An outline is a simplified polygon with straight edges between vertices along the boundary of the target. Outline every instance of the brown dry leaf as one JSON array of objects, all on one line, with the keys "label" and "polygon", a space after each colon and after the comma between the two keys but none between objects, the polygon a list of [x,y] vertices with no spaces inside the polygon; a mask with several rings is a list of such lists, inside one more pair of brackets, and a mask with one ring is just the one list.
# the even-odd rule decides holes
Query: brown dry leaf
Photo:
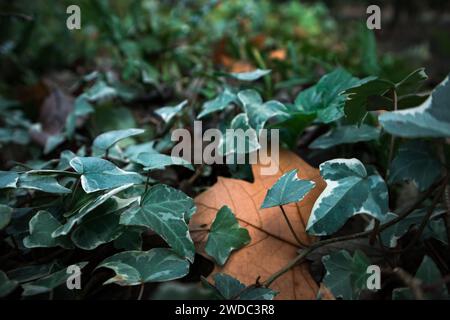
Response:
[{"label": "brown dry leaf", "polygon": [[[297,168],[299,178],[312,180],[316,182],[316,186],[301,202],[283,206],[301,241],[305,243],[311,243],[314,239],[306,234],[305,229],[313,204],[325,186],[325,182],[321,178],[318,170],[310,166],[291,151],[281,150],[279,159],[278,172],[274,175],[266,176],[260,174],[261,164],[253,164],[254,183],[235,179],[219,177],[217,183],[206,191],[195,198],[198,210],[191,220],[191,227],[205,224],[210,225],[214,219],[217,212],[223,205],[228,205],[236,216],[241,226],[247,228],[252,239],[250,244],[243,248],[232,253],[226,264],[222,267],[216,266],[211,275],[220,272],[225,273],[237,278],[247,285],[254,284],[258,276],[263,281],[283,267],[297,255],[298,246],[285,221],[279,208],[260,209],[267,191],[284,172]],[[279,292],[277,299],[315,299],[319,287],[309,273],[307,265],[303,264],[293,268],[275,281],[270,287]],[[199,252],[206,256],[204,249],[207,238],[207,232],[193,232],[192,236]]]},{"label": "brown dry leaf", "polygon": [[269,58],[272,60],[277,60],[282,61],[286,60],[286,50],[282,48],[283,49],[278,49],[274,50],[269,53]]}]

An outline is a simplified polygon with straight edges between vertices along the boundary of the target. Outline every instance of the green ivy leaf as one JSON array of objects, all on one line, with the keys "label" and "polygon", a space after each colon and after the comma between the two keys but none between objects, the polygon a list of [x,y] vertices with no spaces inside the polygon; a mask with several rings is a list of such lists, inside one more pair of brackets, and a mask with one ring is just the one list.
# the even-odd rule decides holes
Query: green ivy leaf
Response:
[{"label": "green ivy leaf", "polygon": [[23,243],[26,248],[47,247],[53,247],[60,246],[67,249],[73,247],[69,239],[65,237],[52,237],[52,233],[62,225],[50,212],[40,210],[34,215],[29,222],[29,236],[23,239]]},{"label": "green ivy leaf", "polygon": [[4,229],[9,223],[10,222],[13,210],[11,207],[5,205],[1,205],[0,203],[0,230]]},{"label": "green ivy leaf", "polygon": [[143,228],[135,227],[125,227],[123,232],[114,242],[114,247],[117,249],[123,249],[128,251],[133,250],[142,250],[142,236]]},{"label": "green ivy leaf", "polygon": [[14,280],[10,280],[6,274],[6,273],[0,270],[0,298],[6,297],[8,295],[14,291],[18,285],[18,282]]},{"label": "green ivy leaf", "polygon": [[267,208],[284,205],[289,203],[301,201],[308,193],[310,191],[314,188],[315,184],[313,181],[299,179],[297,176],[297,169],[294,169],[282,175],[277,181],[268,191],[261,207],[262,209]]},{"label": "green ivy leaf", "polygon": [[100,102],[100,103],[104,102],[109,101],[117,97],[118,93],[116,89],[108,85],[105,81],[101,80],[99,80],[87,91],[82,95],[89,101],[92,102]]},{"label": "green ivy leaf", "polygon": [[360,80],[354,77],[344,69],[339,68],[334,71],[323,76],[316,85],[300,92],[295,101],[295,105],[298,109],[307,113],[315,113],[321,122],[328,123],[338,120],[344,116],[344,105],[347,97],[342,93],[346,90],[366,80]]},{"label": "green ivy leaf", "polygon": [[323,281],[327,288],[332,292],[335,297],[344,299],[345,300],[353,300],[358,299],[362,291],[367,288],[367,279],[369,275],[367,272],[367,267],[372,264],[363,252],[357,249],[352,257],[346,250],[341,250],[323,257],[322,261],[327,271]]},{"label": "green ivy leaf", "polygon": [[396,84],[396,91],[398,96],[401,96],[417,92],[422,86],[423,84],[428,78],[424,68],[419,68],[408,75],[402,80]]},{"label": "green ivy leaf", "polygon": [[26,174],[21,174],[18,181],[17,188],[22,188],[36,190],[48,193],[63,194],[71,193],[71,190],[59,184],[55,177],[49,176],[43,176],[39,174],[34,174],[24,173]]},{"label": "green ivy leaf", "polygon": [[158,169],[161,170],[168,166],[175,165],[182,166],[191,170],[195,170],[194,169],[193,165],[188,161],[182,158],[163,154],[155,153],[150,153],[144,152],[137,155],[133,161],[143,166],[144,166],[144,170],[154,170]]},{"label": "green ivy leaf", "polygon": [[[433,285],[441,281],[442,275],[438,268],[432,259],[425,255],[414,277],[418,279],[425,285]],[[446,299],[450,298],[446,285],[443,283],[436,289],[438,290],[425,293],[425,298],[428,299],[432,299],[432,300],[445,298]],[[414,296],[409,288],[395,288],[392,293],[392,298],[395,300],[413,300]]]},{"label": "green ivy leaf", "polygon": [[20,283],[24,283],[32,281],[43,277],[48,275],[54,271],[58,267],[57,263],[53,262],[48,264],[36,265],[30,265],[21,267],[8,271],[8,277],[12,280],[14,280]]},{"label": "green ivy leaf", "polygon": [[337,145],[353,143],[367,141],[376,140],[379,138],[381,130],[378,128],[364,124],[360,126],[351,125],[345,126],[340,126],[331,130],[325,134],[319,137],[315,140],[308,146],[312,149],[326,149]]},{"label": "green ivy leaf", "polygon": [[410,141],[401,145],[396,156],[390,166],[388,183],[392,183],[401,182],[407,180],[412,181],[419,189],[421,191],[428,189],[439,177],[441,173],[441,164],[438,158],[432,154],[434,153],[427,142],[423,141]]},{"label": "green ivy leaf", "polygon": [[179,257],[169,249],[161,248],[157,248],[147,251],[127,251],[116,254],[104,260],[97,268],[103,267],[111,269],[117,274],[103,284],[115,283],[122,286],[131,286],[138,285],[149,282],[159,282],[168,281],[181,278],[188,274],[189,269],[189,265],[188,261]]},{"label": "green ivy leaf", "polygon": [[362,163],[358,159],[336,159],[325,162],[320,165],[320,171],[327,184],[326,188],[317,199],[313,207],[312,212],[307,225],[307,232],[314,235],[328,235],[332,234],[342,227],[349,218],[355,215],[363,213],[367,214],[381,221],[388,210],[388,193],[386,185],[384,181],[377,172],[368,172]]},{"label": "green ivy leaf", "polygon": [[411,138],[430,137],[450,137],[450,114],[448,111],[448,106],[450,102],[450,83],[448,76],[441,84],[436,87],[428,99],[418,107],[390,112],[386,112],[380,115],[379,119],[380,123],[387,132],[396,136]]},{"label": "green ivy leaf", "polygon": [[131,208],[122,214],[119,222],[124,225],[141,226],[147,227],[151,229],[161,236],[173,249],[177,253],[192,262],[194,260],[195,248],[189,233],[187,222],[196,209],[195,205],[192,199],[180,191],[165,185],[160,184],[150,188],[143,198],[140,206]]},{"label": "green ivy leaf", "polygon": [[238,221],[229,207],[223,206],[217,213],[216,217],[211,226],[205,248],[206,253],[210,256],[213,257],[217,264],[223,266],[232,252],[248,244],[251,239],[247,230],[239,225]]},{"label": "green ivy leaf", "polygon": [[230,73],[230,76],[236,79],[243,81],[254,81],[272,72],[268,69],[255,69],[255,70],[247,72],[234,73]]},{"label": "green ivy leaf", "polygon": [[212,113],[218,112],[223,110],[228,107],[231,103],[236,102],[237,98],[236,94],[232,92],[227,88],[225,88],[223,92],[220,93],[217,97],[212,100],[205,102],[202,107],[202,110],[197,117],[197,119],[200,119]]},{"label": "green ivy leaf", "polygon": [[266,122],[270,119],[277,116],[287,115],[286,111],[287,111],[286,107],[281,103],[277,101],[272,100],[264,103],[262,98],[257,91],[252,89],[248,89],[239,92],[237,96],[239,100],[242,104],[245,111],[248,117],[250,126],[256,130],[259,130],[264,128]]},{"label": "green ivy leaf", "polygon": [[19,178],[19,174],[13,171],[0,171],[0,188],[16,188]]},{"label": "green ivy leaf", "polygon": [[229,299],[240,300],[272,300],[276,295],[278,293],[268,288],[260,287],[247,287],[242,283],[238,280],[226,274],[219,273],[212,276],[215,284],[214,286],[206,282],[204,282],[207,286],[212,288],[217,291],[222,299],[231,300]]},{"label": "green ivy leaf", "polygon": [[[22,296],[30,296],[44,293],[49,292],[63,284],[65,284],[70,274],[67,273],[67,269],[64,268],[51,274],[34,281],[26,283],[22,285],[23,290]],[[80,262],[75,264],[81,269],[85,267],[89,263],[85,262]]]},{"label": "green ivy leaf", "polygon": [[97,151],[101,154],[105,153],[106,151],[118,142],[124,139],[134,136],[139,135],[146,131],[142,129],[138,129],[132,128],[131,129],[117,130],[109,131],[99,135],[94,139],[93,144],[93,148],[98,150]]},{"label": "green ivy leaf", "polygon": [[[241,155],[254,152],[261,148],[258,139],[256,132],[250,126],[248,117],[246,113],[241,113],[236,115],[231,122],[229,129],[232,130],[226,130],[219,144],[219,151],[221,155],[229,156],[234,154]],[[239,161],[233,161],[236,163]]]},{"label": "green ivy leaf", "polygon": [[164,121],[166,123],[170,122],[173,117],[182,111],[183,108],[187,105],[188,101],[186,100],[175,106],[168,106],[160,108],[155,110],[155,113],[159,115]]},{"label": "green ivy leaf", "polygon": [[70,162],[71,167],[78,173],[81,174],[81,183],[83,188],[86,193],[91,193],[96,191],[110,189],[125,185],[126,184],[137,184],[142,182],[142,178],[138,173],[125,171],[117,167],[112,163],[106,160],[94,157],[75,157]]},{"label": "green ivy leaf", "polygon": [[70,217],[65,224],[58,228],[52,233],[52,237],[55,237],[68,234],[76,224],[80,222],[84,217],[98,207],[103,204],[112,197],[118,193],[131,187],[134,184],[127,184],[114,189],[106,193],[101,195],[92,201],[88,201],[88,203],[81,207],[78,212]]}]

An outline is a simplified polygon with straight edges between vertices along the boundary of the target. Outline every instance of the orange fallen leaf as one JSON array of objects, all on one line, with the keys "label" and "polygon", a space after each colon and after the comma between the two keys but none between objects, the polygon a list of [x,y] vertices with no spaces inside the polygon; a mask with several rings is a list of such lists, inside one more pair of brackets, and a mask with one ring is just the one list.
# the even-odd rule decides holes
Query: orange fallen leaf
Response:
[{"label": "orange fallen leaf", "polygon": [[[325,182],[321,178],[318,170],[310,166],[291,151],[281,150],[277,174],[268,176],[260,174],[261,164],[253,164],[254,183],[235,179],[219,177],[216,184],[195,198],[198,211],[191,220],[191,227],[205,224],[210,225],[214,219],[217,212],[223,205],[228,205],[236,216],[241,226],[247,228],[251,237],[251,243],[231,254],[230,258],[223,267],[216,266],[211,275],[222,272],[237,278],[242,282],[248,285],[254,284],[258,276],[263,281],[286,265],[291,260],[296,257],[298,248],[295,240],[282,216],[281,210],[277,207],[261,210],[260,207],[269,188],[286,172],[295,168],[298,169],[299,178],[312,180],[316,182],[316,186],[301,202],[283,206],[289,218],[300,239],[303,243],[310,243],[315,240],[306,234],[305,229],[313,204],[325,186]],[[277,299],[315,299],[319,287],[310,275],[306,263],[293,268],[273,282],[271,288],[279,292]],[[207,232],[193,232],[192,237],[200,254],[207,256],[204,250],[207,238]]]},{"label": "orange fallen leaf", "polygon": [[275,60],[284,61],[286,58],[286,50],[284,49],[278,49],[274,50],[269,53],[269,57],[271,60]]}]

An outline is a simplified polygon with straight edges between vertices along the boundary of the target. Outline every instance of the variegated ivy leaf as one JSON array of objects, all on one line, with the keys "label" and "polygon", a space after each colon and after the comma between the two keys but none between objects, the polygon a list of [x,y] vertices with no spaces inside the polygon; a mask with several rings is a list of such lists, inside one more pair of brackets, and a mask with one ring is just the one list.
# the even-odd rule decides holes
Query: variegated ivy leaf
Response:
[{"label": "variegated ivy leaf", "polygon": [[[49,292],[54,289],[66,283],[68,278],[71,274],[67,273],[67,268],[64,268],[51,274],[34,281],[26,283],[22,285],[23,290],[22,296],[30,296],[44,293]],[[81,269],[85,267],[89,263],[85,262],[81,262],[74,264]]]},{"label": "variegated ivy leaf", "polygon": [[428,143],[424,141],[410,141],[401,145],[396,156],[390,165],[388,183],[392,183],[401,182],[407,180],[412,181],[418,187],[420,191],[423,191],[430,187],[439,177],[441,173],[441,164],[438,158],[434,154]]},{"label": "variegated ivy leaf", "polygon": [[155,113],[159,115],[164,121],[166,123],[170,122],[172,119],[174,117],[181,112],[183,108],[187,105],[188,101],[186,100],[175,106],[168,106],[160,108],[155,110]]},{"label": "variegated ivy leaf", "polygon": [[202,110],[197,117],[197,119],[200,119],[212,113],[213,113],[224,110],[226,108],[232,103],[235,102],[237,97],[236,94],[231,91],[227,88],[225,88],[223,92],[220,93],[217,97],[212,100],[205,102],[202,107]]},{"label": "variegated ivy leaf", "polygon": [[298,202],[302,200],[307,194],[310,191],[314,188],[315,184],[313,181],[307,180],[302,180],[297,177],[297,169],[294,169],[282,175],[278,180],[268,191],[265,198],[261,208],[268,208],[276,206],[280,206],[286,204],[294,202]]},{"label": "variegated ivy leaf", "polygon": [[14,291],[18,285],[18,282],[14,280],[10,280],[5,272],[4,272],[0,270],[0,298],[2,298],[8,295]]},{"label": "variegated ivy leaf", "polygon": [[340,126],[330,130],[330,131],[319,137],[310,144],[308,148],[315,149],[326,149],[337,145],[360,142],[365,141],[376,140],[379,138],[381,130],[378,128],[364,124],[360,126],[352,125],[344,126]]},{"label": "variegated ivy leaf", "polygon": [[431,137],[450,137],[450,113],[448,107],[450,103],[450,83],[448,76],[441,84],[436,87],[428,99],[418,107],[390,112],[386,112],[380,115],[379,120],[384,129],[391,134],[397,136],[410,138]]},{"label": "variegated ivy leaf", "polygon": [[244,246],[249,243],[251,239],[247,230],[240,226],[236,218],[229,207],[224,206],[218,211],[214,221],[211,226],[206,245],[205,250],[208,255],[214,258],[217,264],[224,265],[231,253],[231,252]]},{"label": "variegated ivy leaf", "polygon": [[71,190],[59,184],[56,178],[52,176],[43,175],[37,174],[25,173],[20,175],[17,185],[17,188],[22,188],[35,190],[44,192],[48,193],[63,194],[71,193]]},{"label": "variegated ivy leaf", "polygon": [[146,131],[142,129],[138,129],[132,128],[131,129],[117,130],[109,131],[101,134],[95,138],[93,142],[93,146],[94,150],[96,150],[98,154],[102,154],[105,152],[115,144],[120,141],[127,138],[141,134]]},{"label": "variegated ivy leaf", "polygon": [[[440,271],[433,260],[428,256],[424,256],[424,257],[414,277],[419,280],[424,285],[431,285],[433,286],[438,283],[442,280],[442,276]],[[443,284],[438,285],[435,290],[425,291],[425,299],[429,299],[433,300],[440,299],[449,299],[450,297],[445,283],[441,283]],[[413,300],[414,296],[409,288],[397,288],[393,290],[392,295],[392,300]]]},{"label": "variegated ivy leaf", "polygon": [[[226,156],[235,154],[240,155],[254,152],[261,148],[256,131],[251,128],[248,117],[246,113],[240,113],[234,117],[230,124],[230,128],[226,129],[224,134],[219,144],[219,153]],[[238,161],[235,161],[236,164]]]},{"label": "variegated ivy leaf", "polygon": [[365,79],[361,80],[352,76],[352,75],[342,68],[339,68],[323,76],[316,85],[300,92],[295,101],[295,104],[298,109],[307,113],[316,113],[317,119],[325,123],[329,123],[338,120],[344,116],[344,105],[347,97],[342,93],[346,90],[364,81],[368,81]]},{"label": "variegated ivy leaf", "polygon": [[52,237],[57,237],[63,235],[67,235],[77,223],[79,223],[84,217],[104,203],[112,197],[122,191],[131,187],[134,184],[127,184],[111,190],[106,193],[99,196],[93,201],[88,201],[85,205],[80,208],[76,214],[70,216],[66,223],[58,228],[52,233]]},{"label": "variegated ivy leaf", "polygon": [[255,69],[255,70],[247,72],[234,73],[230,73],[230,76],[236,79],[243,81],[254,81],[270,73],[272,71],[268,69]]},{"label": "variegated ivy leaf", "polygon": [[101,80],[99,80],[90,88],[83,95],[88,101],[93,102],[102,102],[109,101],[116,97],[118,93],[116,89],[108,85],[105,81]]},{"label": "variegated ivy leaf", "polygon": [[52,263],[37,265],[28,265],[24,266],[8,271],[7,276],[12,280],[14,280],[20,283],[24,283],[32,281],[46,276],[59,269],[59,266],[57,262],[52,262]]},{"label": "variegated ivy leaf", "polygon": [[140,206],[131,208],[122,214],[120,224],[134,226],[144,226],[150,228],[162,237],[173,249],[176,253],[192,262],[194,260],[195,248],[189,233],[189,229],[187,223],[189,219],[196,210],[193,200],[182,192],[178,190],[165,185],[160,184],[149,189],[147,193],[143,195]]},{"label": "variegated ivy leaf", "polygon": [[145,228],[137,227],[125,227],[123,232],[118,238],[114,240],[114,247],[119,250],[121,249],[129,251],[130,250],[142,250],[142,245],[143,243],[141,234],[145,231]]},{"label": "variegated ivy leaf", "polygon": [[214,285],[210,284],[206,280],[202,280],[203,284],[208,288],[210,288],[216,291],[219,299],[232,300],[272,300],[278,293],[268,288],[262,287],[247,287],[237,279],[223,273],[218,273],[213,276]]},{"label": "variegated ivy leaf", "polygon": [[11,207],[4,205],[0,205],[0,230],[1,230],[6,227],[9,223],[10,222],[13,210]]},{"label": "variegated ivy leaf", "polygon": [[352,159],[336,159],[324,162],[320,166],[320,171],[327,184],[326,188],[317,199],[313,207],[307,226],[307,232],[314,235],[319,235],[323,236],[332,234],[342,227],[349,218],[357,214],[367,214],[379,220],[381,220],[388,210],[388,193],[386,185],[384,181],[375,170],[368,171],[360,161],[354,158]]},{"label": "variegated ivy leaf", "polygon": [[137,184],[143,182],[142,178],[139,174],[122,170],[109,161],[100,158],[92,157],[75,157],[70,162],[71,167],[78,173],[81,174],[81,185],[86,193],[91,193],[96,191],[110,189],[129,184]]},{"label": "variegated ivy leaf", "polygon": [[345,250],[340,250],[322,258],[322,262],[326,269],[326,274],[323,280],[323,282],[336,298],[341,298],[345,300],[354,300],[358,299],[362,291],[367,288],[367,279],[369,275],[367,271],[368,266],[372,264],[363,252],[356,250],[353,257]]},{"label": "variegated ivy leaf", "polygon": [[111,269],[117,274],[103,284],[115,283],[122,286],[131,286],[138,285],[149,282],[157,282],[168,281],[181,278],[188,274],[189,268],[189,262],[175,254],[172,250],[163,248],[157,248],[147,251],[127,251],[116,254],[104,260],[97,268],[103,267]]},{"label": "variegated ivy leaf", "polygon": [[46,211],[39,211],[32,218],[29,222],[29,235],[23,239],[23,243],[26,248],[47,247],[53,247],[60,246],[64,248],[72,248],[73,246],[69,239],[63,236],[56,237],[52,237],[52,233],[61,226],[61,223],[50,213]]},{"label": "variegated ivy leaf", "polygon": [[266,122],[273,117],[287,115],[287,110],[285,106],[281,103],[274,100],[268,101],[264,103],[262,98],[257,91],[252,89],[248,89],[239,92],[237,96],[239,100],[242,104],[245,111],[248,117],[250,126],[257,131],[264,128]]},{"label": "variegated ivy leaf", "polygon": [[182,166],[191,170],[195,170],[194,169],[193,165],[188,161],[182,158],[163,154],[155,153],[148,153],[144,152],[139,154],[133,161],[143,166],[144,166],[144,170],[154,170],[159,169],[161,170],[168,166],[175,165]]},{"label": "variegated ivy leaf", "polygon": [[19,178],[19,174],[13,171],[0,171],[0,189],[5,188],[16,188]]}]

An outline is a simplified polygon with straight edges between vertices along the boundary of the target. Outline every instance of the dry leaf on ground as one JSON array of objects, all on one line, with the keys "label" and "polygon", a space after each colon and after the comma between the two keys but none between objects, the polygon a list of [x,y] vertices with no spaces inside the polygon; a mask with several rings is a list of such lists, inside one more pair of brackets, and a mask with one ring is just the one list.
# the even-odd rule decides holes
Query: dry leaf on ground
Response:
[{"label": "dry leaf on ground", "polygon": [[[245,247],[232,253],[227,263],[222,267],[216,266],[211,275],[220,272],[226,273],[237,278],[242,282],[248,285],[253,284],[258,277],[263,281],[283,267],[297,255],[298,246],[285,221],[279,208],[260,209],[267,191],[284,173],[295,168],[298,169],[298,177],[315,181],[316,186],[301,202],[284,206],[285,210],[299,237],[305,243],[310,243],[314,240],[306,234],[305,227],[313,205],[316,199],[324,188],[325,183],[321,178],[318,170],[310,166],[291,151],[280,150],[279,169],[275,175],[265,176],[260,174],[261,164],[253,165],[254,184],[241,180],[219,177],[217,183],[195,199],[198,209],[191,221],[191,225],[211,224],[218,210],[224,205],[228,205],[236,216],[241,226],[247,228],[252,239],[251,243]],[[279,292],[277,299],[315,299],[319,287],[310,276],[306,263],[292,269],[276,280],[270,287]],[[203,249],[207,239],[207,232],[193,232],[192,236],[199,251],[206,256]]]}]

